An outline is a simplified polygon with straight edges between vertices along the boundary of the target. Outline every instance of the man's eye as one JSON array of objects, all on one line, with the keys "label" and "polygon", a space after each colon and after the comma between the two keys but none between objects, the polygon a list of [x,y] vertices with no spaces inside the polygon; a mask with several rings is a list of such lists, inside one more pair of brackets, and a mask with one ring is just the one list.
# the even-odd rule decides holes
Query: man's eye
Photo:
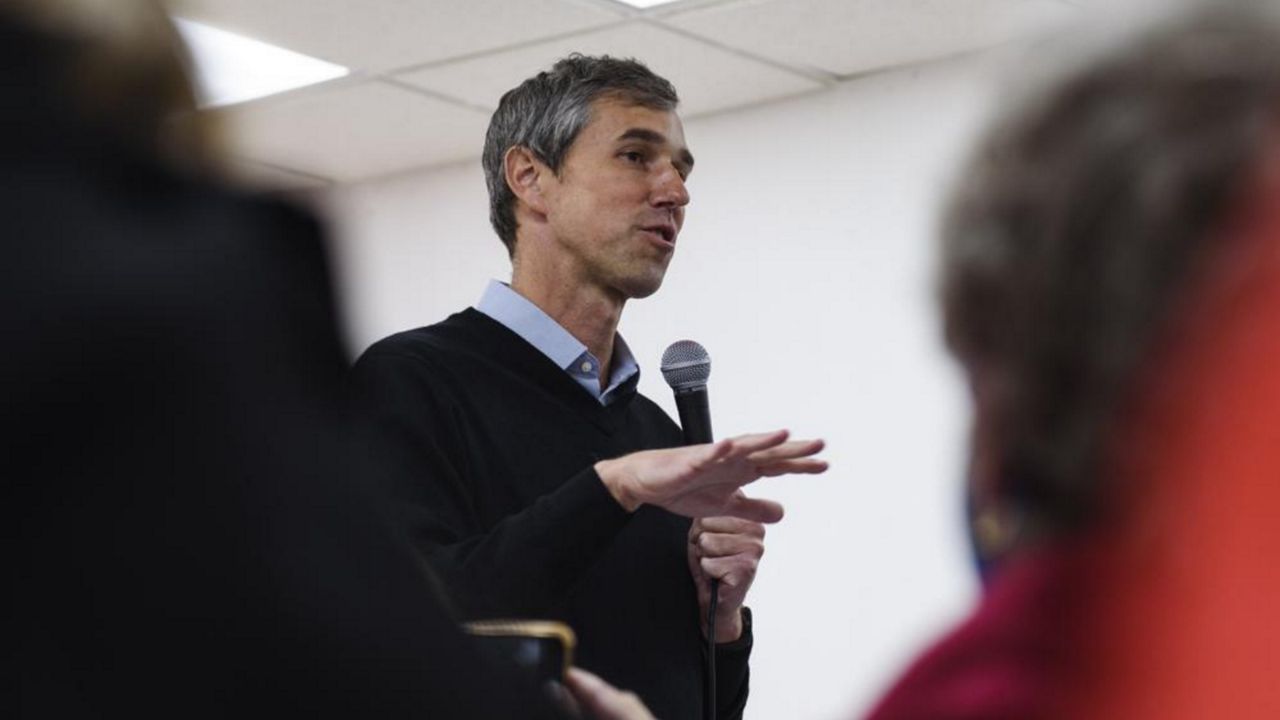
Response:
[{"label": "man's eye", "polygon": [[641,152],[635,151],[622,152],[620,156],[629,162],[639,164],[644,162],[645,158]]}]

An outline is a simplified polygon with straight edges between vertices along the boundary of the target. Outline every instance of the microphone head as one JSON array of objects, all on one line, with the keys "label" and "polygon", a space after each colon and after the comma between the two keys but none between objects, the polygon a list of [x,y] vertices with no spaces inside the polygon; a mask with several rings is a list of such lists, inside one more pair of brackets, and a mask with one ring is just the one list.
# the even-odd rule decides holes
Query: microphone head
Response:
[{"label": "microphone head", "polygon": [[705,387],[711,371],[711,362],[708,352],[698,343],[691,340],[680,340],[670,345],[663,353],[660,368],[664,378],[668,385],[677,392],[701,389]]}]

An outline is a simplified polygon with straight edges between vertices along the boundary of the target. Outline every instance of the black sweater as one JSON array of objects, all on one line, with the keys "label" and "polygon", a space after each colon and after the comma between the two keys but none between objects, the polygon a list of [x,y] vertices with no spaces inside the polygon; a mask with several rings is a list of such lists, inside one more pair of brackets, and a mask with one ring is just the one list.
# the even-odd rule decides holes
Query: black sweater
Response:
[{"label": "black sweater", "polygon": [[[630,387],[607,407],[585,392],[566,372],[505,326],[470,308],[438,324],[393,335],[369,347],[353,369],[352,384],[379,437],[379,446],[404,472],[394,474],[389,491],[415,542],[442,578],[459,614],[465,618],[517,617],[562,619],[578,633],[577,664],[640,696],[657,716],[672,720],[703,718],[704,653],[694,586],[685,557],[689,520],[648,505],[629,515],[612,498],[592,468],[595,462],[635,451],[681,444],[680,430],[660,408]],[[718,707],[722,718],[740,717],[746,698],[750,632],[739,641],[720,646],[717,655]]]},{"label": "black sweater", "polygon": [[[533,689],[489,667],[437,600],[420,558],[362,479],[378,471],[356,460],[337,406],[347,362],[338,337],[321,239],[314,221],[293,209],[179,177],[133,156],[111,156],[110,139],[74,124],[75,112],[42,115],[17,90],[1,99],[4,116],[27,124],[27,134],[0,136],[0,202],[9,239],[0,268],[0,455],[10,610],[5,642],[18,670],[8,677],[15,718],[236,717],[521,718],[554,716]],[[59,87],[34,40],[0,21],[0,57],[22,61],[0,63],[5,86],[36,95]]]}]

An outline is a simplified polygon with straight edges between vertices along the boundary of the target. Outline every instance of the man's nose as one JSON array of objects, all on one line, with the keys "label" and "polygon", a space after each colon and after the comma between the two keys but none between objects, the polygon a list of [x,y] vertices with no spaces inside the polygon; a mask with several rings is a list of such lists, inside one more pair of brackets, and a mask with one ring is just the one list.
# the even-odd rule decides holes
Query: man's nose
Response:
[{"label": "man's nose", "polygon": [[654,189],[651,195],[651,203],[657,207],[683,207],[689,203],[690,197],[684,181],[680,174],[674,167],[669,166],[656,178]]}]

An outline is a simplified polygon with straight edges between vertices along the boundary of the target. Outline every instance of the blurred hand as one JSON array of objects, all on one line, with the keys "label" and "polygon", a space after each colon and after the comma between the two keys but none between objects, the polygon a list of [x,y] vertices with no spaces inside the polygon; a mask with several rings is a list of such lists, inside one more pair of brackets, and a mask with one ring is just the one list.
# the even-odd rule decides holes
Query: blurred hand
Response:
[{"label": "blurred hand", "polygon": [[588,716],[597,720],[654,720],[652,715],[640,699],[634,693],[618,690],[593,674],[575,667],[570,669],[565,679],[565,685],[580,707],[587,712]]},{"label": "blurred hand", "polygon": [[782,506],[774,501],[747,498],[740,488],[760,478],[791,474],[816,474],[827,470],[827,462],[813,457],[824,446],[821,440],[787,441],[788,431],[780,430],[769,433],[746,435],[709,444],[640,452],[597,463],[595,469],[614,498],[629,512],[644,504],[651,504],[688,517],[731,516],[762,523],[778,522],[783,516]]},{"label": "blurred hand", "polygon": [[748,591],[754,580],[764,549],[765,528],[763,524],[732,517],[697,518],[690,527],[688,553],[689,567],[696,584],[703,632],[708,633],[705,624],[711,595],[710,581],[715,578],[721,581],[715,621],[715,637],[717,642],[728,642],[738,639],[742,632],[741,610]]}]

